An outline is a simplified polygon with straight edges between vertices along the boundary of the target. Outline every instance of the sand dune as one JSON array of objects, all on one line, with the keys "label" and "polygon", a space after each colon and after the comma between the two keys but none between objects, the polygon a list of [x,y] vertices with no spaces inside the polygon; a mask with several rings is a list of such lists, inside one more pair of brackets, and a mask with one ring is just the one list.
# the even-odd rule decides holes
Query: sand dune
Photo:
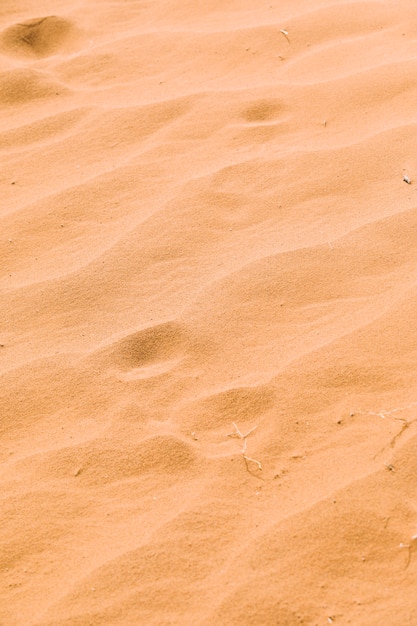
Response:
[{"label": "sand dune", "polygon": [[0,10],[0,134],[2,241],[0,255],[1,504],[0,508],[1,584],[0,623],[8,626],[161,625],[416,625],[417,611],[414,592],[417,563],[416,435],[417,411],[417,268],[416,41],[417,9],[413,2],[288,0],[284,2],[160,0],[155,2],[3,0]]}]

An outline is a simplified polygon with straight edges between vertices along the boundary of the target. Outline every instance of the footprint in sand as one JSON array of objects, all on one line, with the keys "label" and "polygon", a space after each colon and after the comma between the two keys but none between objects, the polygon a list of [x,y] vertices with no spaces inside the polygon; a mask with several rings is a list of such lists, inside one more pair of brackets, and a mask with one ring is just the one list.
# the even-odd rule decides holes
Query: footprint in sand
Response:
[{"label": "footprint in sand", "polygon": [[69,20],[56,16],[48,16],[31,19],[20,23],[14,24],[5,29],[0,36],[0,51],[5,54],[13,56],[18,56],[30,58],[43,58],[73,47],[78,41],[80,36],[80,32],[76,25]]}]

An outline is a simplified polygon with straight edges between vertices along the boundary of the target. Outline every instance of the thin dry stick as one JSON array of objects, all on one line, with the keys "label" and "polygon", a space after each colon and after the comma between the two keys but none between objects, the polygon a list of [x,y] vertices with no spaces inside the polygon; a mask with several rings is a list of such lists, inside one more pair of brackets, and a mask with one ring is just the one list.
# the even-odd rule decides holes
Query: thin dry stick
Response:
[{"label": "thin dry stick", "polygon": [[241,451],[245,461],[246,467],[249,470],[248,462],[251,462],[257,465],[260,470],[262,470],[262,464],[257,460],[250,457],[246,455],[247,444],[246,440],[248,436],[256,430],[257,426],[254,427],[249,431],[245,434],[242,433],[236,424],[236,423],[232,422],[235,429],[235,431],[227,435],[230,437],[240,438],[243,442]]},{"label": "thin dry stick", "polygon": [[361,412],[358,414],[366,414],[378,416],[382,418],[383,419],[390,416],[394,413],[401,412],[405,410],[409,409],[417,405],[417,401],[403,407],[399,407],[389,410],[390,411],[383,410],[379,412]]},{"label": "thin dry stick", "polygon": [[395,413],[401,412],[414,407],[417,406],[417,401],[410,404],[402,407],[397,407],[393,409],[389,410],[382,410],[378,412],[371,411],[367,412],[363,412],[353,413],[350,415],[371,415],[380,417],[385,420],[388,417],[392,417],[393,420],[397,421],[402,422],[402,426],[398,433],[392,438],[390,444],[389,444],[391,448],[394,448],[397,441],[403,434],[406,429],[417,421],[417,418],[409,420],[405,419],[406,418],[395,417]]},{"label": "thin dry stick", "polygon": [[289,44],[290,42],[288,34],[288,31],[284,29],[280,29],[280,31],[284,36],[287,40]]},{"label": "thin dry stick", "polygon": [[393,418],[397,421],[399,421],[403,423],[403,424],[401,428],[397,434],[393,437],[390,443],[390,448],[394,448],[397,441],[402,435],[404,432],[415,420],[408,421],[404,419],[398,418]]},{"label": "thin dry stick", "polygon": [[407,544],[400,543],[399,546],[400,548],[404,548],[408,550],[408,555],[407,560],[405,565],[405,569],[407,569],[411,561],[411,558],[412,552],[415,548],[416,547],[416,543],[417,535],[415,535],[411,537],[411,543]]}]

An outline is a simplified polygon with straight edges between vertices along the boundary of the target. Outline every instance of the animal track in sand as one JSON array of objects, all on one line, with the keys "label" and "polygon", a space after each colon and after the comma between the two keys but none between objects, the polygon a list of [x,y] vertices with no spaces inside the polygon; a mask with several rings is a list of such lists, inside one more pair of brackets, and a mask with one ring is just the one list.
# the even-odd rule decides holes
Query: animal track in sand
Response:
[{"label": "animal track in sand", "polygon": [[152,365],[169,360],[173,358],[181,356],[187,345],[186,334],[182,329],[180,325],[174,322],[168,322],[145,328],[128,336],[117,343],[112,349],[114,361],[121,367],[125,369],[137,368]]},{"label": "animal track in sand", "polygon": [[79,29],[69,20],[56,16],[47,16],[32,19],[19,23],[14,24],[5,29],[0,38],[0,49],[3,53],[14,56],[33,57],[40,58],[49,56],[59,51],[68,44],[72,44],[76,42],[79,36]]},{"label": "animal track in sand", "polygon": [[246,120],[246,121],[252,123],[258,123],[276,121],[284,111],[284,106],[278,99],[261,99],[254,102],[241,113]]}]

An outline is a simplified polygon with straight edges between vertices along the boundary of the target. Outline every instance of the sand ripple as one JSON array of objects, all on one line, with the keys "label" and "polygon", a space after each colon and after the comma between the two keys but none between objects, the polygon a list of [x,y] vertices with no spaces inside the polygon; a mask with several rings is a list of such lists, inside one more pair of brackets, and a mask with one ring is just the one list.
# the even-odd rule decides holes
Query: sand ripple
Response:
[{"label": "sand ripple", "polygon": [[0,11],[0,158],[1,162],[0,331],[1,436],[0,463],[0,623],[8,626],[177,625],[417,624],[415,601],[417,510],[415,494],[416,454],[417,258],[415,25],[417,10],[410,2],[250,2],[56,2],[6,2]]}]

